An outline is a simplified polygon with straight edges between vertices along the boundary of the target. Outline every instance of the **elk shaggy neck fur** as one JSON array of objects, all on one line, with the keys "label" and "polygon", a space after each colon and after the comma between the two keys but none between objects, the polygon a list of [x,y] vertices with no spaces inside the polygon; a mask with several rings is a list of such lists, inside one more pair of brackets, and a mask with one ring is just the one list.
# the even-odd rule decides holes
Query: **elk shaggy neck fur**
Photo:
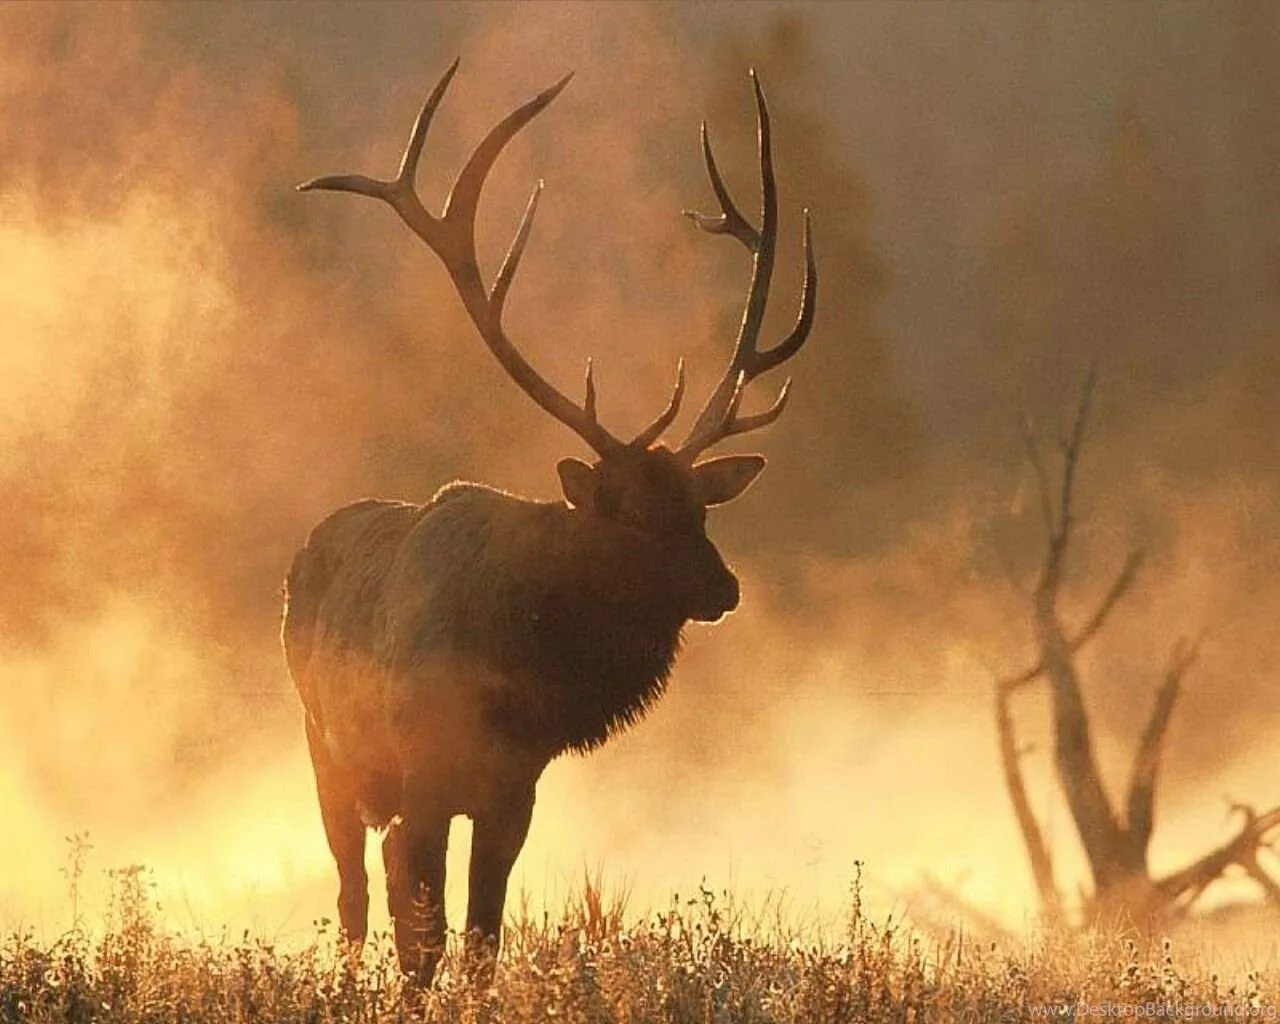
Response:
[{"label": "elk shaggy neck fur", "polygon": [[[548,758],[567,750],[588,751],[641,718],[661,694],[679,648],[683,618],[673,609],[672,587],[650,538],[554,502],[534,502],[479,484],[455,483],[444,488],[426,505],[377,500],[360,501],[332,513],[312,533],[287,578],[286,642],[308,712],[317,719],[336,757],[369,740],[348,734],[345,722],[325,720],[326,702],[314,692],[318,663],[346,665],[353,687],[381,703],[393,678],[410,699],[400,703],[400,714],[428,714],[433,703],[470,702],[491,738]],[[473,693],[432,693],[429,674],[415,683],[415,669],[441,655],[456,656],[493,671],[478,674]],[[368,758],[394,770],[391,755]]]}]

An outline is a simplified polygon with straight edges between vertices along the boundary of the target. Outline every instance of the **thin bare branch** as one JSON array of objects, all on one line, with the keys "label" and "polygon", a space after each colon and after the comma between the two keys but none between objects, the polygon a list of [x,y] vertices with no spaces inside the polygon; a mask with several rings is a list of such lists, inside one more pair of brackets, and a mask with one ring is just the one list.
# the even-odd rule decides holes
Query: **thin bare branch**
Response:
[{"label": "thin bare branch", "polygon": [[[1111,613],[1135,583],[1145,557],[1141,548],[1131,551],[1096,610],[1069,642],[1069,649],[1074,655],[1084,648],[1101,630]],[[1029,683],[1040,677],[1045,671],[1043,658],[1024,671],[1002,678],[999,685],[1011,691]]]},{"label": "thin bare branch", "polygon": [[1077,651],[1086,644],[1099,632],[1118,603],[1131,589],[1145,560],[1145,552],[1139,547],[1130,552],[1098,607],[1072,641],[1072,651]]},{"label": "thin bare branch", "polygon": [[[1157,883],[1157,888],[1170,903],[1179,902],[1188,905],[1231,866],[1238,865],[1249,871],[1249,864],[1256,865],[1257,851],[1267,845],[1270,835],[1280,827],[1280,807],[1274,807],[1260,814],[1248,804],[1232,804],[1232,810],[1243,817],[1243,824],[1236,836],[1185,867],[1167,876]],[[1266,894],[1272,896],[1269,887]]]},{"label": "thin bare branch", "polygon": [[1280,885],[1259,865],[1256,854],[1242,861],[1241,865],[1246,872],[1263,891],[1265,897],[1274,907],[1280,907]]},{"label": "thin bare branch", "polygon": [[1019,422],[1020,430],[1029,461],[1035,475],[1042,518],[1047,537],[1051,539],[1057,534],[1057,524],[1053,507],[1052,494],[1045,465],[1029,418],[1024,414]]},{"label": "thin bare branch", "polygon": [[998,685],[995,689],[995,714],[1003,777],[1030,862],[1034,881],[1046,918],[1055,925],[1062,924],[1063,914],[1060,895],[1055,881],[1051,856],[1028,796],[1020,762],[1021,752],[1018,748],[1010,708],[1010,691]]},{"label": "thin bare branch", "polygon": [[1055,545],[1061,549],[1057,557],[1062,558],[1069,540],[1073,514],[1074,484],[1087,423],[1090,415],[1096,382],[1096,369],[1091,363],[1086,372],[1071,432],[1063,447],[1064,464],[1059,502],[1058,526],[1055,537]]},{"label": "thin bare branch", "polygon": [[1127,828],[1135,855],[1141,853],[1144,861],[1154,825],[1154,805],[1164,740],[1180,693],[1182,679],[1197,657],[1198,646],[1180,640],[1174,647],[1161,684],[1157,691],[1153,707],[1133,760],[1127,798]]}]

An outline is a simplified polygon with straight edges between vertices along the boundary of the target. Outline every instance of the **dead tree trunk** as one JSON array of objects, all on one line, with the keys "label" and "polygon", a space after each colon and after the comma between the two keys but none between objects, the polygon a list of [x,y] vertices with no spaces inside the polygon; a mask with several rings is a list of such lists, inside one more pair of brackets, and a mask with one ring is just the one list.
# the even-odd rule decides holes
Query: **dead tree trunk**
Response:
[{"label": "dead tree trunk", "polygon": [[1092,886],[1084,912],[1087,921],[1120,919],[1141,924],[1184,915],[1207,886],[1232,867],[1239,867],[1258,883],[1269,900],[1280,906],[1280,889],[1258,862],[1258,851],[1280,825],[1280,806],[1260,815],[1245,805],[1237,808],[1244,820],[1237,836],[1166,878],[1152,878],[1147,858],[1154,826],[1154,809],[1165,737],[1180,694],[1183,677],[1196,658],[1196,645],[1181,641],[1175,645],[1133,758],[1123,814],[1113,805],[1100,773],[1076,663],[1076,654],[1099,632],[1116,606],[1130,590],[1142,565],[1142,552],[1131,551],[1093,615],[1073,634],[1063,625],[1058,607],[1074,527],[1074,485],[1093,395],[1094,375],[1089,373],[1070,434],[1062,443],[1061,479],[1054,489],[1040,446],[1029,427],[1024,427],[1024,439],[1036,480],[1047,539],[1045,555],[1031,599],[1038,661],[1026,671],[998,681],[996,688],[996,725],[1004,779],[1025,845],[1047,923],[1054,927],[1064,922],[1062,900],[1053,873],[1051,856],[1027,795],[1011,709],[1014,693],[1043,681],[1049,689],[1055,773],[1088,865]]}]

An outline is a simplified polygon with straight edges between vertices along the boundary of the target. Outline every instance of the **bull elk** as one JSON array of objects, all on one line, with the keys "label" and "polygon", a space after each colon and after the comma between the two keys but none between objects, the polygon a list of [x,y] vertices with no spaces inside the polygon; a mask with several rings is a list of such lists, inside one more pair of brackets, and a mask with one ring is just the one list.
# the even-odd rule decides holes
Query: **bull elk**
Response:
[{"label": "bull elk", "polygon": [[534,369],[505,331],[502,312],[533,223],[541,186],[535,188],[493,285],[484,285],[476,256],[475,220],[482,187],[503,146],[564,89],[568,76],[514,111],[489,132],[466,161],[439,216],[426,211],[414,186],[428,127],[458,67],[456,60],[431,92],[412,130],[397,175],[388,181],[353,175],[320,177],[297,188],[355,193],[385,201],[440,259],[477,333],[510,377],[546,412],[576,433],[599,456],[593,464],[565,457],[557,467],[565,501],[536,502],[480,484],[454,482],[423,504],[365,499],[332,513],[313,530],[288,572],[282,636],[288,666],[301,698],[324,828],[339,874],[338,912],[346,937],[359,944],[367,930],[366,828],[384,828],[383,857],[399,962],[410,976],[429,984],[443,950],[446,843],[452,816],[469,815],[474,825],[466,922],[469,945],[496,950],[510,870],[527,836],[537,781],[549,761],[567,751],[588,752],[642,717],[664,692],[688,620],[713,622],[739,603],[739,583],[705,532],[706,509],[733,500],[751,484],[766,463],[760,454],[697,459],[720,440],[767,426],[780,416],[788,398],[789,380],[768,410],[748,416],[739,411],[748,383],[792,357],[804,344],[813,324],[817,279],[807,216],[803,294],[794,330],[773,348],[757,348],[777,245],[777,202],[766,100],[753,71],[763,208],[758,230],[738,211],[718,171],[704,126],[701,145],[720,214],[687,213],[702,230],[735,238],[751,252],[754,268],[731,361],[681,445],[671,450],[658,442],[679,413],[686,386],[682,360],[666,408],[629,442],[618,439],[600,424],[590,360],[581,405],[567,397]]}]

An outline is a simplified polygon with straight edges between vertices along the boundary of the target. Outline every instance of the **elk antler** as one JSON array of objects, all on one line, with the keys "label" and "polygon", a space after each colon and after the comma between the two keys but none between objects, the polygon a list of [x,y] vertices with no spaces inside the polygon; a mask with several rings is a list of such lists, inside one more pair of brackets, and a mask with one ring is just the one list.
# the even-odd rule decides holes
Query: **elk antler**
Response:
[{"label": "elk antler", "polygon": [[753,254],[753,269],[740,328],[729,365],[677,452],[690,463],[703,451],[726,437],[757,429],[775,421],[786,406],[791,382],[788,378],[771,407],[762,413],[738,416],[745,388],[753,379],[791,358],[805,343],[812,327],[816,303],[817,277],[808,211],[804,215],[805,272],[800,310],[794,328],[784,340],[762,353],[757,347],[773,270],[777,233],[777,194],[772,162],[769,117],[765,98],[755,70],[750,71],[757,109],[759,158],[762,193],[761,229],[752,227],[737,208],[727,190],[714,159],[705,122],[701,130],[702,147],[710,183],[723,212],[715,216],[687,210],[685,214],[706,232],[734,236]]},{"label": "elk antler", "polygon": [[[475,242],[475,218],[483,185],[499,154],[516,133],[552,102],[572,78],[571,73],[508,115],[485,136],[462,168],[439,216],[427,212],[415,190],[416,172],[430,123],[460,63],[456,59],[433,89],[414,124],[395,179],[373,179],[359,174],[318,177],[297,186],[299,191],[320,190],[343,191],[376,198],[388,203],[408,226],[441,259],[466,310],[484,342],[511,378],[543,409],[576,433],[601,456],[624,445],[597,420],[595,386],[591,359],[587,363],[584,403],[580,406],[565,396],[534,369],[507,335],[502,325],[503,308],[530,233],[543,183],[537,182],[514,237],[491,288],[486,289],[479,273]],[[631,443],[649,445],[667,428],[678,413],[684,389],[683,361],[678,368],[676,384],[667,408]]]}]

